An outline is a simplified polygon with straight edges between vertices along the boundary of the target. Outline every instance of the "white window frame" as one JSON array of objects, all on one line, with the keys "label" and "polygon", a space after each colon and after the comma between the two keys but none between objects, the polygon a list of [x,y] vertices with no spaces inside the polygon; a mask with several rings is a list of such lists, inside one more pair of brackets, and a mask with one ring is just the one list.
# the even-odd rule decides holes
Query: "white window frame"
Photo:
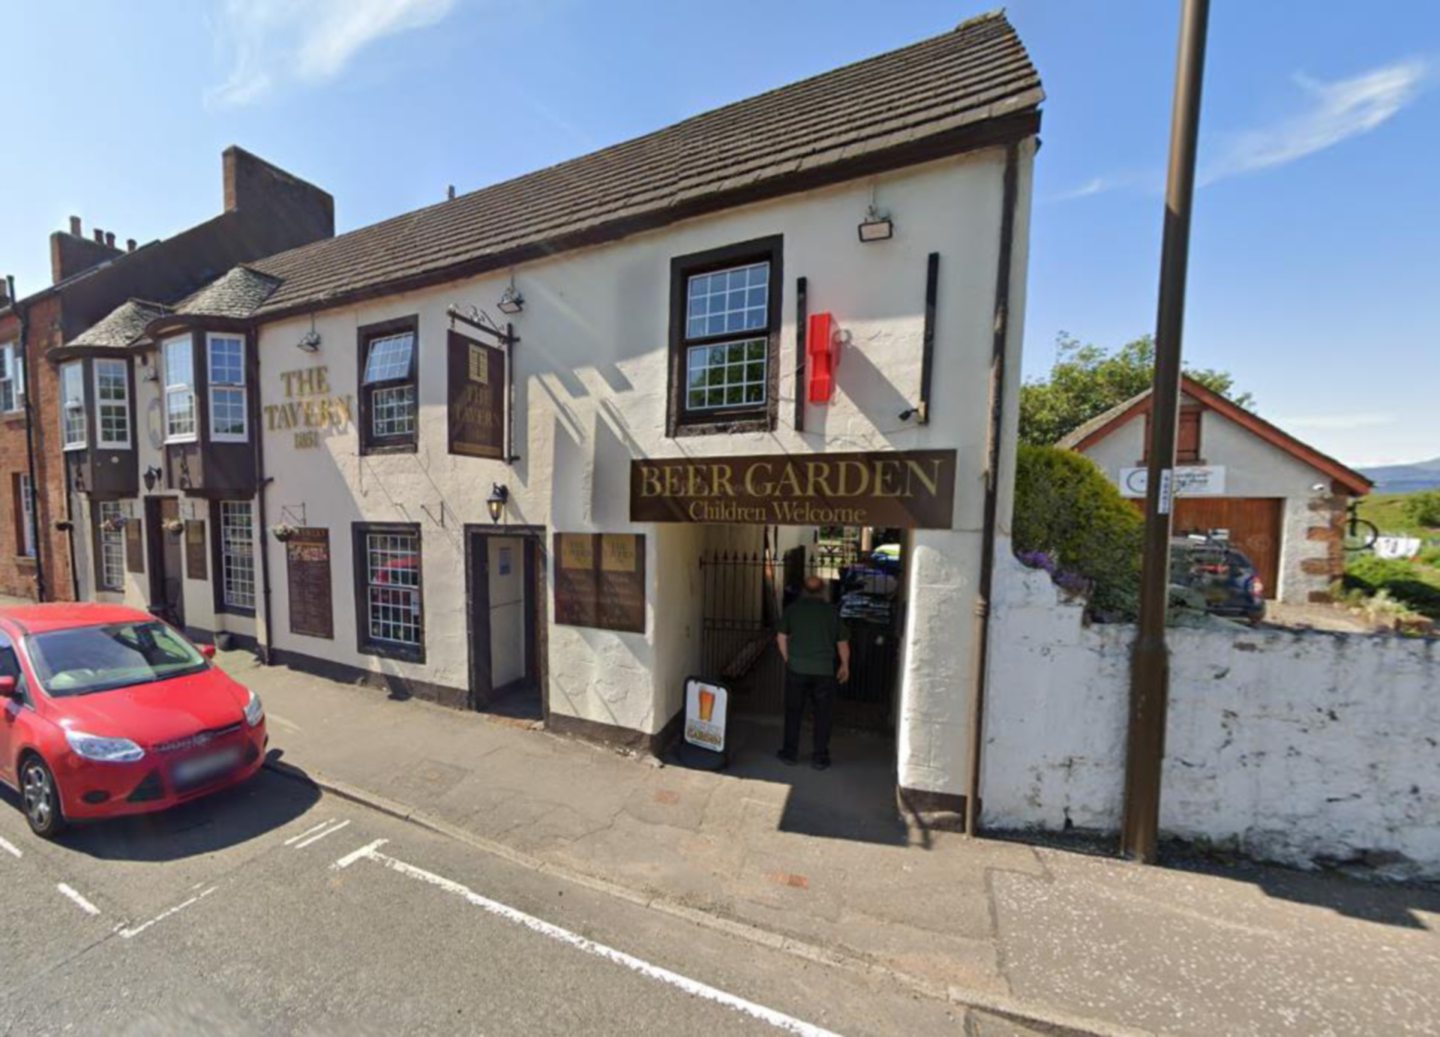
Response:
[{"label": "white window frame", "polygon": [[[130,449],[133,441],[133,432],[130,405],[128,360],[113,358],[98,358],[93,361],[93,384],[96,419],[96,449]],[[119,368],[123,398],[119,401],[104,401],[100,389],[102,368],[114,368]],[[106,407],[113,408],[118,406],[123,409],[125,435],[123,439],[115,440],[107,439],[103,415]]]},{"label": "white window frame", "polygon": [[[162,413],[166,444],[195,442],[198,438],[198,402],[195,391],[195,361],[193,336],[186,334],[162,342],[159,360],[163,386]],[[189,432],[173,433],[171,429],[171,398],[182,394],[189,395],[191,418]],[[172,348],[183,346],[189,353],[190,379],[188,383],[181,382],[173,383],[169,382],[170,368],[169,359]]]},{"label": "white window frame", "polygon": [[19,476],[22,534],[20,546],[22,557],[35,558],[37,554],[36,544],[35,501],[32,484],[28,472],[21,472]]},{"label": "white window frame", "polygon": [[[231,609],[255,610],[256,589],[254,523],[251,502],[247,500],[221,500],[219,504],[219,532],[221,552],[221,599],[224,606]],[[238,572],[248,572],[248,600],[237,593],[231,576]],[[243,514],[243,531],[235,531],[233,519]]]},{"label": "white window frame", "polygon": [[[86,413],[85,384],[82,360],[75,360],[60,364],[59,370],[59,405],[63,451],[83,451],[88,448],[88,417]],[[74,371],[75,386],[78,390],[79,417],[78,422],[78,439],[72,439],[72,428],[69,418],[73,413],[67,391],[67,383],[71,376]]]},{"label": "white window frame", "polygon": [[[119,501],[99,501],[94,513],[98,527],[96,531],[99,558],[96,573],[97,589],[104,592],[123,592],[125,588],[126,564],[124,530],[108,531],[104,526],[108,511],[115,517],[125,517],[125,506]],[[112,582],[109,578],[112,574],[117,578]]]},{"label": "white window frame", "polygon": [[[211,442],[249,442],[248,405],[246,394],[246,343],[244,334],[224,333],[208,333],[206,337],[206,354],[209,409],[208,417]],[[240,351],[240,370],[238,382],[228,381],[216,382],[213,360],[215,344],[217,340],[237,343]],[[238,392],[241,400],[242,431],[238,433],[217,431],[215,424],[217,410],[215,404],[217,391],[227,394]]]},{"label": "white window frame", "polygon": [[[24,412],[25,407],[24,358],[17,341],[0,345],[0,412],[11,414]],[[10,406],[4,406],[4,397],[7,391],[10,395]]]}]

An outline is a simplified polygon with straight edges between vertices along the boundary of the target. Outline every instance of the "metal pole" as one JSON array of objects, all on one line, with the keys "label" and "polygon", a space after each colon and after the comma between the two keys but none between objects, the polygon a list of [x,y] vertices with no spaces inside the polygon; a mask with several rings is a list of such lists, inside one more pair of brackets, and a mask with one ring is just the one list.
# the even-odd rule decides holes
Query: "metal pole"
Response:
[{"label": "metal pole", "polygon": [[1154,863],[1157,849],[1161,775],[1168,700],[1169,671],[1165,627],[1169,582],[1169,547],[1177,423],[1179,409],[1184,301],[1209,0],[1183,0],[1173,107],[1156,332],[1156,349],[1138,632],[1133,651],[1127,762],[1121,848],[1125,855],[1145,863]]}]

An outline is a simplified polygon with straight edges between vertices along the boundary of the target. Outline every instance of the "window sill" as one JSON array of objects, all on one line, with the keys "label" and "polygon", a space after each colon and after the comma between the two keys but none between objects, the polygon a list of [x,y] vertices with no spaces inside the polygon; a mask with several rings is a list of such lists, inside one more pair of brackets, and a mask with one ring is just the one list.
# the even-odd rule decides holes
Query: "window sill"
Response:
[{"label": "window sill", "polygon": [[21,555],[19,556],[14,556],[14,562],[18,567],[25,568],[35,568],[37,564],[36,558],[31,555]]},{"label": "window sill", "polygon": [[185,438],[168,438],[164,440],[163,445],[167,447],[171,446],[190,445],[194,444],[198,442],[198,436],[192,436]]},{"label": "window sill", "polygon": [[418,453],[418,442],[409,442],[405,443],[383,444],[362,444],[360,451],[360,456],[409,453]]},{"label": "window sill", "polygon": [[67,453],[76,453],[83,452],[88,450],[88,444],[69,444],[62,447],[62,452]]},{"label": "window sill", "polygon": [[718,418],[712,421],[698,420],[681,420],[672,431],[672,438],[721,434],[735,434],[773,431],[776,426],[775,414],[761,414],[726,418]]},{"label": "window sill", "polygon": [[215,609],[216,613],[230,615],[247,618],[255,618],[256,614],[256,609],[252,607],[249,608],[224,604],[220,604]]},{"label": "window sill", "polygon": [[359,644],[356,649],[360,654],[418,664],[425,664],[425,651],[423,647],[408,647],[396,645],[392,646],[372,642]]}]

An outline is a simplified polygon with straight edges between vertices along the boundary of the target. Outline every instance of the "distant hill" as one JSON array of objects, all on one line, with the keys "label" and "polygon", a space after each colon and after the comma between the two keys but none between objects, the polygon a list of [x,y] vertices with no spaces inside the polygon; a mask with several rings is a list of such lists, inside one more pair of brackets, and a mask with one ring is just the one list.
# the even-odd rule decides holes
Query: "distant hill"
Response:
[{"label": "distant hill", "polygon": [[1421,490],[1440,488],[1440,456],[1431,460],[1411,464],[1382,466],[1359,470],[1375,483],[1375,493],[1406,493]]}]

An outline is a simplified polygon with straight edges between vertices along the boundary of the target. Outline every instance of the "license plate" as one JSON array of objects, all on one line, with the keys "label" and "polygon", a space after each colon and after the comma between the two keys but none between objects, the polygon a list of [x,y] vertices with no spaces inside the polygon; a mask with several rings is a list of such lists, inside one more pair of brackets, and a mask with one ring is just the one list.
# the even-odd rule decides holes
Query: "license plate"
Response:
[{"label": "license plate", "polygon": [[240,757],[240,750],[234,746],[209,754],[193,757],[176,763],[172,770],[173,779],[176,785],[185,786],[199,784],[216,777],[235,766]]}]

